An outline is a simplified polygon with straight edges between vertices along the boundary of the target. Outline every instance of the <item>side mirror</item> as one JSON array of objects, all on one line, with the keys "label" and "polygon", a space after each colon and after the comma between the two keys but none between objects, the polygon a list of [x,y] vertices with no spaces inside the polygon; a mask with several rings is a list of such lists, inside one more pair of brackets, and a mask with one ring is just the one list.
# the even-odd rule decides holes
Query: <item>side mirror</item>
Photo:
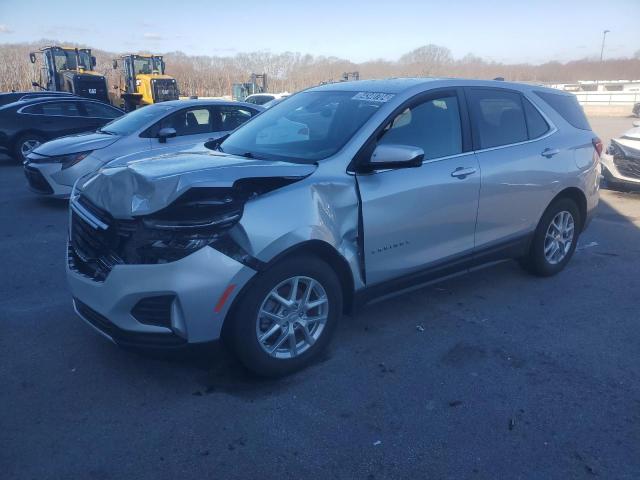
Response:
[{"label": "side mirror", "polygon": [[363,166],[365,170],[372,171],[386,169],[412,168],[421,166],[424,158],[424,152],[422,148],[407,145],[395,144],[383,144],[376,147],[368,163]]},{"label": "side mirror", "polygon": [[112,62],[112,65],[113,69],[117,69],[118,67],[118,62],[115,58]]},{"label": "side mirror", "polygon": [[97,63],[96,58],[97,57],[93,56],[91,58],[91,63],[93,67],[95,67]]},{"label": "side mirror", "polygon": [[170,127],[165,127],[161,129],[160,129],[157,135],[157,137],[160,143],[166,143],[167,139],[167,138],[171,138],[176,137],[177,133],[175,129]]},{"label": "side mirror", "polygon": [[35,53],[30,53],[29,56],[31,63],[36,63],[36,57]]}]

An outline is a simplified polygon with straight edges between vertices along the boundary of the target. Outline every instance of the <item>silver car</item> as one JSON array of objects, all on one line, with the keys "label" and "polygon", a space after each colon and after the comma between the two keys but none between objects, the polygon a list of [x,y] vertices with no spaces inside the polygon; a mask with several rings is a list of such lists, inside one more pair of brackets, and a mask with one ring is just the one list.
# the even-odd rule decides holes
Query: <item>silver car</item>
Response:
[{"label": "silver car", "polygon": [[599,201],[599,144],[573,96],[541,87],[494,81],[447,79],[397,79],[338,83],[309,89],[266,111],[231,134],[212,150],[178,154],[159,163],[152,157],[111,168],[78,182],[72,195],[67,274],[77,314],[100,333],[118,344],[166,347],[225,339],[248,368],[261,375],[283,375],[307,365],[328,343],[343,313],[398,291],[500,260],[516,258],[530,272],[543,276],[555,275],[566,266]]},{"label": "silver car", "polygon": [[263,110],[260,106],[243,103],[214,100],[178,100],[154,104],[134,111],[111,122],[94,132],[68,136],[48,142],[34,149],[27,157],[25,164],[31,190],[40,194],[60,198],[68,198],[75,180],[95,171],[118,157],[144,152],[159,153],[173,152],[192,145],[223,136]]}]

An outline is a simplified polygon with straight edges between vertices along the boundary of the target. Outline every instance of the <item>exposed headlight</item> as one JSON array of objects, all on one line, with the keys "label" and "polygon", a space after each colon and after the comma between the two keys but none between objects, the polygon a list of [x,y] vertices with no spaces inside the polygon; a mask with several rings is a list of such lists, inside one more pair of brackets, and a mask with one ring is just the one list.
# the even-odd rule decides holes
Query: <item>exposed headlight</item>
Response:
[{"label": "exposed headlight", "polygon": [[219,243],[227,233],[241,218],[246,197],[239,191],[229,188],[196,188],[188,192],[167,208],[143,218],[144,234],[138,236],[137,252],[144,263],[161,263],[178,260],[206,246]]},{"label": "exposed headlight", "polygon": [[62,164],[62,169],[66,169],[76,164],[81,161],[93,152],[91,151],[87,151],[85,152],[81,152],[65,155],[50,157],[44,157],[40,159],[37,163],[58,163]]}]

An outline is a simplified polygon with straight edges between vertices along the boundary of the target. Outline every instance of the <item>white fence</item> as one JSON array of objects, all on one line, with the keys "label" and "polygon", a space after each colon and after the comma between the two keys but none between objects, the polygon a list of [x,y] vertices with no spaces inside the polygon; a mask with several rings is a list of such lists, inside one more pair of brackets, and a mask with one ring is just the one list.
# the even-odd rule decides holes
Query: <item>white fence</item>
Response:
[{"label": "white fence", "polygon": [[617,92],[595,91],[591,92],[585,91],[570,92],[575,94],[578,100],[581,105],[609,105],[614,106],[618,105],[623,106],[627,105],[631,106],[635,103],[640,102],[640,92],[635,92],[621,91]]}]

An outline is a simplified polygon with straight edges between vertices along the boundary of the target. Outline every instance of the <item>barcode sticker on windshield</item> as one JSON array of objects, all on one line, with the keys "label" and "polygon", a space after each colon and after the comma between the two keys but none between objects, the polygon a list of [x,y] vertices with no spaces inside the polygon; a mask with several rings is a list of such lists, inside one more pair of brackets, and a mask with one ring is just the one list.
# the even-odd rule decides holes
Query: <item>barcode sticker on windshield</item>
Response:
[{"label": "barcode sticker on windshield", "polygon": [[358,92],[351,100],[361,100],[381,103],[385,103],[395,96],[394,94],[390,94],[374,92]]}]

